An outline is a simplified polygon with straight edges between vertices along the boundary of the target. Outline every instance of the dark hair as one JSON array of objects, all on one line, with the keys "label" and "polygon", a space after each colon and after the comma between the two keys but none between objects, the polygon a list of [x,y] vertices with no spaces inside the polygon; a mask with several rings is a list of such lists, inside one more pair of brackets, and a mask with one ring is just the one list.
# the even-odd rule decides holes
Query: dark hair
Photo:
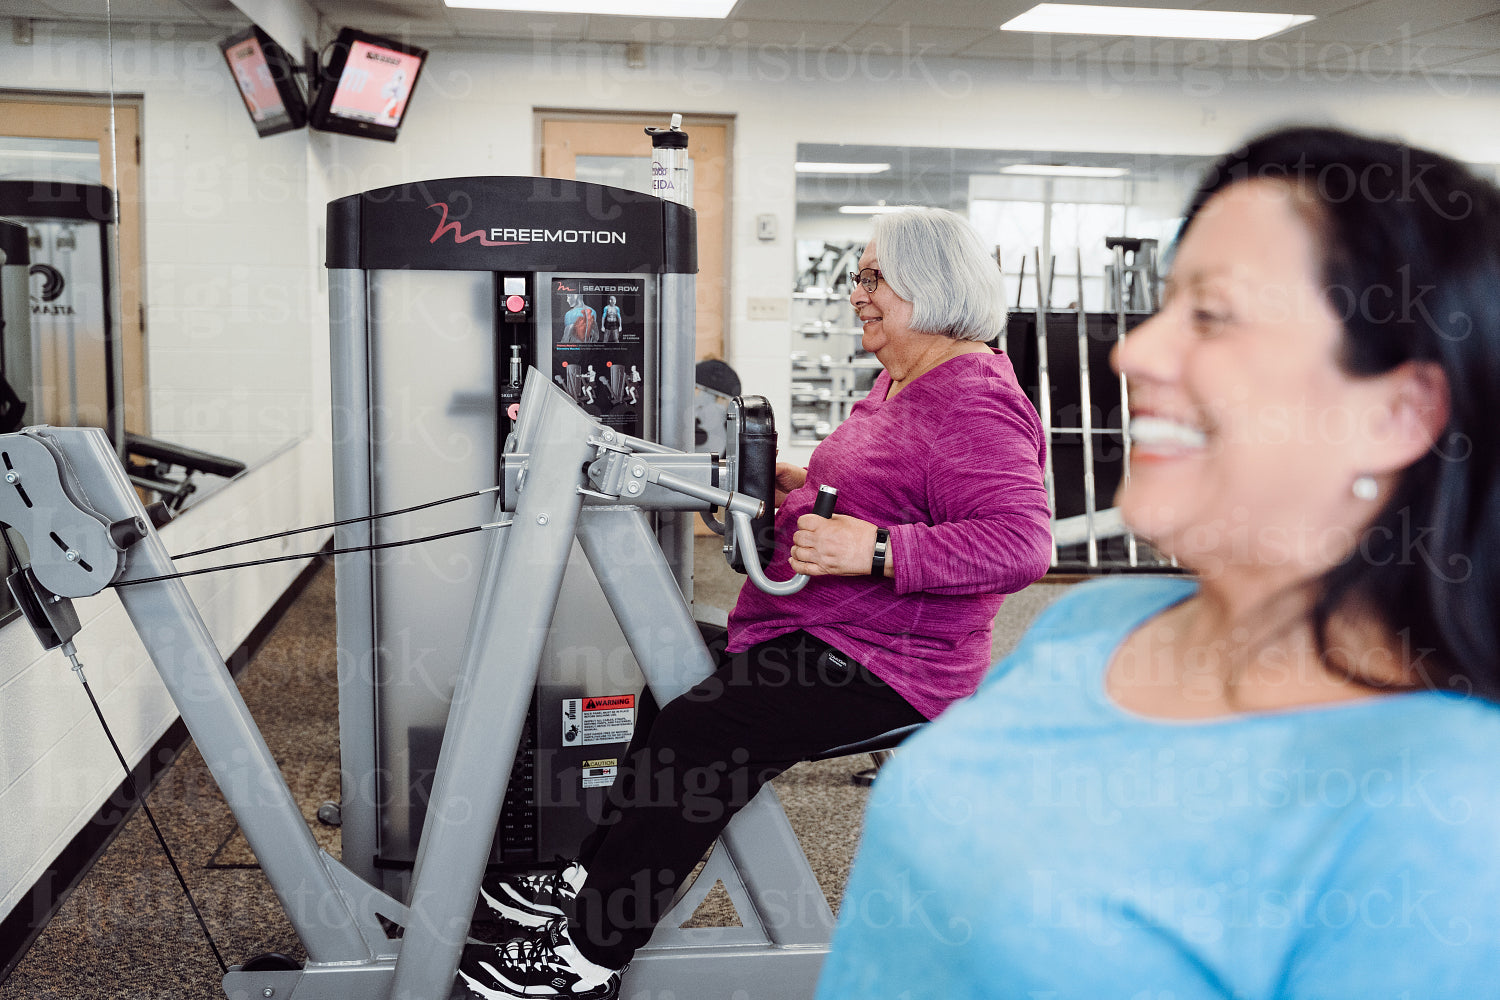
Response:
[{"label": "dark hair", "polygon": [[1397,487],[1349,556],[1320,579],[1312,616],[1317,643],[1326,651],[1327,626],[1334,613],[1352,601],[1373,611],[1401,641],[1423,684],[1500,698],[1500,421],[1500,190],[1452,159],[1423,149],[1328,128],[1296,127],[1262,135],[1217,160],[1193,197],[1182,233],[1214,194],[1241,180],[1281,180],[1299,189],[1313,206],[1311,227],[1322,246],[1325,297],[1344,322],[1340,366],[1353,377],[1381,374],[1411,360],[1437,363],[1448,380],[1450,418],[1432,449],[1400,475]]}]

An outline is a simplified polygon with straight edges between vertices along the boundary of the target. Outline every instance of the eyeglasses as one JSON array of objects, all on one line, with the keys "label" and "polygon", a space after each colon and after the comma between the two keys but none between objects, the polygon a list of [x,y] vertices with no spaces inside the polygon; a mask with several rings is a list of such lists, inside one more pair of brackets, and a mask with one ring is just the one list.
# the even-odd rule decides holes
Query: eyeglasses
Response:
[{"label": "eyeglasses", "polygon": [[858,284],[866,293],[872,293],[876,290],[878,283],[883,277],[883,273],[879,270],[872,268],[865,268],[858,272],[849,272],[849,277],[851,284]]}]

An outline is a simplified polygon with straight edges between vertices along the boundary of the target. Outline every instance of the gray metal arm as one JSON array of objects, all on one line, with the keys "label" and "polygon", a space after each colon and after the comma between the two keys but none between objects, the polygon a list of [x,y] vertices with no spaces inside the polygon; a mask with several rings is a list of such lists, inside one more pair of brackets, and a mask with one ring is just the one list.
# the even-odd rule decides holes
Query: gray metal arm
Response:
[{"label": "gray metal arm", "polygon": [[798,573],[787,581],[779,582],[769,580],[760,564],[751,518],[759,515],[764,507],[764,503],[739,493],[732,493],[711,487],[705,487],[667,472],[648,473],[649,481],[692,497],[707,500],[717,506],[723,506],[731,518],[736,532],[736,538],[748,576],[756,587],[766,593],[776,596],[792,596],[806,586],[810,578]]},{"label": "gray metal arm", "polygon": [[729,509],[736,533],[737,543],[744,554],[743,561],[749,577],[757,588],[774,596],[789,596],[797,593],[807,585],[810,577],[799,573],[784,582],[771,581],[765,574],[760,564],[750,517],[741,510]]},{"label": "gray metal arm", "polygon": [[798,573],[785,582],[769,580],[760,564],[751,519],[761,514],[765,505],[764,501],[697,481],[672,471],[662,464],[674,454],[653,444],[646,454],[637,454],[634,450],[641,442],[623,435],[611,435],[600,441],[602,455],[590,466],[590,479],[606,496],[627,498],[632,504],[645,495],[643,483],[653,484],[671,492],[723,508],[730,516],[748,576],[759,590],[777,596],[789,596],[797,593],[807,585],[809,577]]}]

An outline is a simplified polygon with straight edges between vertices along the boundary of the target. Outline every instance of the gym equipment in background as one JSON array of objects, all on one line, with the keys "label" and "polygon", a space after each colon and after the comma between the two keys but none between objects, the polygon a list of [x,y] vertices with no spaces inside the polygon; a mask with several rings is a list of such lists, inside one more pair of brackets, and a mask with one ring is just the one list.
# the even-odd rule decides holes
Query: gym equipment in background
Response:
[{"label": "gym equipment in background", "polygon": [[0,180],[0,216],[26,226],[30,250],[31,318],[29,336],[9,335],[5,346],[13,359],[6,372],[21,399],[28,404],[27,421],[62,426],[95,426],[105,428],[118,453],[123,453],[123,379],[118,335],[112,310],[113,265],[110,246],[115,220],[114,191],[104,186],[58,181]]},{"label": "gym equipment in background", "polygon": [[[26,226],[0,219],[0,433],[10,433],[24,426],[26,412],[35,398],[32,380],[32,343],[28,288],[30,273],[30,249]],[[12,372],[24,373],[27,398],[23,399],[11,381]]]}]

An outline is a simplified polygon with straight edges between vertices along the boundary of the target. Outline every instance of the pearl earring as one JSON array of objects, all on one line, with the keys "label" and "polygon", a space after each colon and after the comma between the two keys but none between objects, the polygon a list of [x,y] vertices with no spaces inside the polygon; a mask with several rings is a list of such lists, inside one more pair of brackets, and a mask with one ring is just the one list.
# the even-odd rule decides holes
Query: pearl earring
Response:
[{"label": "pearl earring", "polygon": [[1378,496],[1378,488],[1375,479],[1367,474],[1356,478],[1352,485],[1353,495],[1358,499],[1365,501],[1373,501]]}]

